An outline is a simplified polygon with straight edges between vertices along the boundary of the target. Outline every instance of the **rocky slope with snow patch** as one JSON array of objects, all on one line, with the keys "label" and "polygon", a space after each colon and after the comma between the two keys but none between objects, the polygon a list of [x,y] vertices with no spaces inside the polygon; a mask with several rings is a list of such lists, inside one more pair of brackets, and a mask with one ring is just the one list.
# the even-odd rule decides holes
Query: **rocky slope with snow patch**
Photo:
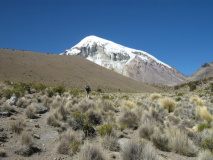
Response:
[{"label": "rocky slope with snow patch", "polygon": [[76,45],[70,49],[64,51],[61,55],[78,55],[83,57],[91,61],[104,67],[117,72],[126,76],[142,82],[153,84],[175,85],[184,81],[186,77],[174,68],[162,62],[151,55],[143,51],[133,49],[117,44],[111,41],[107,40],[94,36],[88,36],[81,41]]}]

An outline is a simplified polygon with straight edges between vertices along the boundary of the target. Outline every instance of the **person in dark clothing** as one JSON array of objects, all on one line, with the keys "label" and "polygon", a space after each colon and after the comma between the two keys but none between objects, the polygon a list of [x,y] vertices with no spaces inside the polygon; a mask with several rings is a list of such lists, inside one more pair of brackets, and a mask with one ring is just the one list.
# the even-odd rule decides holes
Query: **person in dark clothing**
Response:
[{"label": "person in dark clothing", "polygon": [[87,85],[85,89],[87,93],[87,97],[89,98],[89,94],[91,90],[92,89],[88,86]]}]

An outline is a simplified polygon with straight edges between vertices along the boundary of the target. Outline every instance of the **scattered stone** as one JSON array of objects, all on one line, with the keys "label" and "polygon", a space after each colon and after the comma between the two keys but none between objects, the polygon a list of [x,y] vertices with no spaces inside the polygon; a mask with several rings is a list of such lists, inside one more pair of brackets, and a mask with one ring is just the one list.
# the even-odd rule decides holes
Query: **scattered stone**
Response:
[{"label": "scattered stone", "polygon": [[39,124],[35,124],[36,129],[37,128],[40,128]]},{"label": "scattered stone", "polygon": [[0,133],[0,142],[5,142],[7,138],[7,134],[3,133]]},{"label": "scattered stone", "polygon": [[16,96],[12,96],[9,101],[10,106],[11,105],[15,105],[17,101],[17,97]]},{"label": "scattered stone", "polygon": [[10,112],[0,112],[0,116],[8,117],[12,114]]},{"label": "scattered stone", "polygon": [[36,113],[41,114],[46,113],[48,110],[49,109],[42,104],[40,103],[32,103],[31,105],[35,106],[36,108]]},{"label": "scattered stone", "polygon": [[36,119],[33,119],[29,120],[29,122],[38,122],[38,120]]},{"label": "scattered stone", "polygon": [[34,138],[40,139],[40,136],[37,134],[33,134]]}]

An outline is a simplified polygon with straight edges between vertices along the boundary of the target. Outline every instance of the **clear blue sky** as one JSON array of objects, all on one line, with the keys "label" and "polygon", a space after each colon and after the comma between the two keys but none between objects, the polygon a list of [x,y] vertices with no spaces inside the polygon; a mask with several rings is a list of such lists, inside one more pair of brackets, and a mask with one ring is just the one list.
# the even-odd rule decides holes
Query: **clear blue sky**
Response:
[{"label": "clear blue sky", "polygon": [[49,53],[60,53],[76,44],[85,37],[91,35],[95,35],[115,42],[122,45],[132,48],[145,51],[162,61],[174,67],[186,75],[190,75],[194,72],[205,62],[210,63],[213,59],[213,0],[122,0],[0,0],[0,48],[18,49]]}]

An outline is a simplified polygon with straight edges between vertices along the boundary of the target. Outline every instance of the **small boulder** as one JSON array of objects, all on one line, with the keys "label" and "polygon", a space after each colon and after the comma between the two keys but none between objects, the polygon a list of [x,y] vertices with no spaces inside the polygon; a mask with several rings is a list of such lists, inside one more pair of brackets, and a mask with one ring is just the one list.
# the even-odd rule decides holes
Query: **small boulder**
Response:
[{"label": "small boulder", "polygon": [[17,97],[16,96],[12,96],[9,101],[10,106],[11,105],[15,105],[17,101]]}]

